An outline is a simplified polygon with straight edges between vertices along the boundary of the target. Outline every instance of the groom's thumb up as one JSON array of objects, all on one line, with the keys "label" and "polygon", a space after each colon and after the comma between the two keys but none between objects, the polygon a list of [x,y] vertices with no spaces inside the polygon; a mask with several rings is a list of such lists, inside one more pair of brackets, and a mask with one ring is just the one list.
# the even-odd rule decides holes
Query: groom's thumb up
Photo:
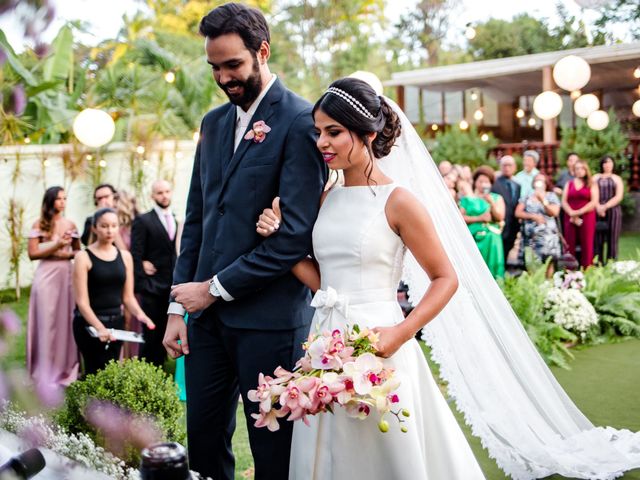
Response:
[{"label": "groom's thumb up", "polygon": [[280,207],[280,197],[275,197],[272,203],[272,209],[275,214],[278,218],[279,222],[282,219]]}]

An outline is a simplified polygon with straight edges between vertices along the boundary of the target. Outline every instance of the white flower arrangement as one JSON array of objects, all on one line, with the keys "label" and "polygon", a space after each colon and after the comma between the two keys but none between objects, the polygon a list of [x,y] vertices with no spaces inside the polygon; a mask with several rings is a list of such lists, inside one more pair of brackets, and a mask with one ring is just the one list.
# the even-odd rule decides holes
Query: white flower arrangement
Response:
[{"label": "white flower arrangement", "polygon": [[640,281],[640,262],[631,260],[626,261],[616,261],[611,264],[613,271],[619,275],[628,277],[632,280]]},{"label": "white flower arrangement", "polygon": [[544,308],[551,319],[557,324],[579,335],[584,342],[588,330],[593,326],[598,324],[598,316],[593,306],[578,288],[564,288],[554,287],[549,290],[545,299]]},{"label": "white flower arrangement", "polygon": [[84,434],[69,434],[58,426],[51,426],[45,417],[41,415],[30,417],[25,413],[14,410],[9,404],[5,403],[0,406],[0,428],[18,435],[35,444],[34,446],[42,446],[72,461],[69,465],[71,469],[73,461],[89,469],[95,470],[117,480],[140,480],[140,475],[137,470],[129,467],[121,460],[94,443],[90,437]]},{"label": "white flower arrangement", "polygon": [[556,271],[553,276],[553,281],[554,287],[564,289],[574,289],[581,290],[586,287],[586,281],[584,276],[581,271]]}]

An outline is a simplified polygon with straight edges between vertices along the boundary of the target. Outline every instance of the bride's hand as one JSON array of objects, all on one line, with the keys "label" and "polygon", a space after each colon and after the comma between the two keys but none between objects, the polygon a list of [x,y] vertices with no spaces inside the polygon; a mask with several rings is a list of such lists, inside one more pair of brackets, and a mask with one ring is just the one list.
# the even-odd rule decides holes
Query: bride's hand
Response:
[{"label": "bride's hand", "polygon": [[397,352],[402,345],[412,337],[407,335],[399,324],[392,327],[377,327],[372,330],[380,337],[377,343],[377,355],[384,358],[388,358]]},{"label": "bride's hand", "polygon": [[281,197],[275,197],[272,204],[272,208],[264,209],[263,213],[259,217],[258,221],[256,224],[256,229],[257,233],[265,237],[268,237],[276,231],[279,227],[281,219],[281,215],[279,203]]}]

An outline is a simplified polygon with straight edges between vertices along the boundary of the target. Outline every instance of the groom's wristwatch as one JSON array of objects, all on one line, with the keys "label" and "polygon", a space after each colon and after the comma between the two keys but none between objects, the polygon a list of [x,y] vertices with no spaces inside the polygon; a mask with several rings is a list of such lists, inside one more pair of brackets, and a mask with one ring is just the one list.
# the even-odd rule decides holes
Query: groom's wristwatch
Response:
[{"label": "groom's wristwatch", "polygon": [[221,297],[222,295],[220,291],[216,285],[213,278],[209,281],[209,286],[208,291],[210,295],[216,298],[216,299]]}]

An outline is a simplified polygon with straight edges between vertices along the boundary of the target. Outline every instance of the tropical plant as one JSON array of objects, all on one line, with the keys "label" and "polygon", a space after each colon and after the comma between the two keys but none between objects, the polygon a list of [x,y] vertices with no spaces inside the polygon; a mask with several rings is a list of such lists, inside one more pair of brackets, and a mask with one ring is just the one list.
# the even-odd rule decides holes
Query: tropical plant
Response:
[{"label": "tropical plant", "polygon": [[[577,341],[577,336],[560,325],[554,323],[544,314],[545,302],[551,286],[546,280],[545,276],[547,268],[541,265],[535,265],[530,271],[526,271],[517,277],[507,277],[502,286],[505,295],[524,327],[531,340],[547,363],[569,369],[568,360],[574,358],[565,344]],[[532,265],[536,262],[529,262],[528,265]]]},{"label": "tropical plant", "polygon": [[608,264],[607,266],[591,268],[585,271],[586,286],[583,292],[593,305],[600,319],[600,332],[596,341],[600,342],[613,340],[620,337],[640,337],[640,284],[634,276],[618,273],[615,268],[615,264]]},{"label": "tropical plant", "polygon": [[20,273],[20,263],[25,251],[26,243],[24,237],[25,208],[23,204],[13,198],[9,200],[8,211],[5,226],[10,242],[9,262],[10,268],[9,272],[14,278],[14,284],[16,299],[20,301],[21,293],[20,282],[21,278]]}]

